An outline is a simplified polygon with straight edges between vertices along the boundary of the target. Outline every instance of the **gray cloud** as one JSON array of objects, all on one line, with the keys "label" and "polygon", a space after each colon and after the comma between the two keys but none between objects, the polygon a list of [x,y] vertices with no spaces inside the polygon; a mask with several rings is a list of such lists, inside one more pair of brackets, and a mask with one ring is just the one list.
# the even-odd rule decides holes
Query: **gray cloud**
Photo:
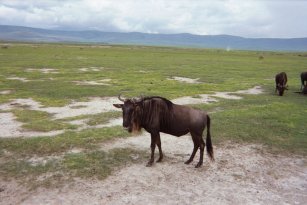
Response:
[{"label": "gray cloud", "polygon": [[206,34],[212,35],[217,34],[228,34],[249,37],[300,37],[307,36],[307,2],[298,0],[290,1],[278,1],[272,0],[264,1],[244,0],[224,0],[214,1],[196,0],[192,1],[184,0],[152,0],[148,1],[136,0],[49,0],[42,1],[27,0],[0,0],[0,24],[5,25],[16,25],[46,28],[69,29],[84,30],[91,29],[107,31],[139,32],[156,33],[181,33]]}]

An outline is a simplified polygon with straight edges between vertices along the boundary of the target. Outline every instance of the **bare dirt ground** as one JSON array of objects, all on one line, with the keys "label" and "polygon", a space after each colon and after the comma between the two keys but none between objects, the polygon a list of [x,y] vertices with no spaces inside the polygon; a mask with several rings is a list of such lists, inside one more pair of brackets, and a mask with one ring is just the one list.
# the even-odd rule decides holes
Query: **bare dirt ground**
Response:
[{"label": "bare dirt ground", "polygon": [[[102,181],[94,180],[75,179],[74,181],[59,188],[40,188],[36,190],[31,190],[15,181],[7,182],[1,182],[0,186],[3,190],[0,194],[0,204],[102,204],[228,204],[305,204],[307,200],[307,172],[306,159],[296,156],[285,156],[269,154],[261,145],[239,144],[233,144],[227,141],[222,145],[214,147],[216,161],[212,163],[206,158],[203,166],[198,169],[193,168],[198,160],[198,154],[191,166],[182,163],[187,160],[192,150],[192,142],[189,136],[178,138],[168,135],[161,135],[162,147],[164,151],[165,157],[162,163],[156,163],[151,167],[145,167],[145,163],[129,165],[117,171],[106,179]],[[118,147],[128,147],[147,150],[149,155],[150,138],[147,133],[126,139],[121,139],[101,145],[101,149],[106,150]]]},{"label": "bare dirt ground", "polygon": [[193,79],[184,77],[180,77],[174,76],[172,78],[168,78],[168,80],[174,80],[185,83],[193,84],[197,84],[202,83],[198,81],[199,79],[200,78]]},{"label": "bare dirt ground", "polygon": [[[271,154],[268,149],[260,145],[246,144],[235,144],[228,142],[218,146],[214,146],[215,157],[216,161],[212,164],[206,156],[203,165],[199,170],[194,168],[198,160],[199,152],[195,157],[194,162],[189,165],[184,164],[192,151],[193,144],[189,136],[177,137],[161,134],[162,146],[165,156],[163,162],[154,164],[152,168],[145,167],[146,162],[139,164],[128,165],[118,170],[104,180],[75,179],[71,182],[59,187],[49,188],[40,188],[33,190],[15,180],[7,181],[0,177],[0,205],[17,204],[113,204],[252,204],[307,204],[307,160],[300,156],[288,156]],[[1,118],[12,119],[8,122],[0,121],[1,131],[15,123],[17,126],[11,128],[12,132],[6,135],[10,135],[19,127],[9,111],[16,104],[27,106],[32,109],[45,111],[54,114],[55,120],[71,116],[75,116],[86,113],[93,114],[98,112],[97,105],[99,105],[99,112],[112,110],[112,104],[117,102],[117,98],[111,98],[103,104],[101,98],[94,98],[87,102],[73,102],[65,107],[47,108],[32,100],[26,99],[16,100],[9,103],[0,105],[0,110],[6,111]],[[125,139],[118,139],[99,145],[104,152],[114,148],[121,148],[125,147],[147,151],[149,157],[150,136],[145,133]],[[242,99],[236,94],[258,94],[262,92],[261,88],[257,86],[245,91],[215,93],[211,95],[202,95],[198,98],[186,97],[182,99],[175,99],[174,103],[187,104],[208,103],[219,98]],[[44,163],[50,159],[60,158],[63,156],[52,156],[42,159],[37,158],[29,159],[34,163]],[[106,124],[110,126],[121,124],[121,120],[115,119]],[[85,125],[83,121],[71,122],[79,123],[81,127]],[[70,150],[74,152],[82,152],[82,150]],[[196,101],[189,101],[189,99],[196,99]],[[214,145],[214,132],[212,137]]]},{"label": "bare dirt ground", "polygon": [[39,68],[27,68],[26,71],[29,72],[40,72],[46,74],[52,73],[50,74],[55,74],[59,73],[58,70],[59,69],[49,68],[43,68],[37,69]]},{"label": "bare dirt ground", "polygon": [[75,85],[111,85],[105,82],[109,82],[112,80],[110,79],[100,79],[102,80],[94,81],[71,81],[77,84]]}]

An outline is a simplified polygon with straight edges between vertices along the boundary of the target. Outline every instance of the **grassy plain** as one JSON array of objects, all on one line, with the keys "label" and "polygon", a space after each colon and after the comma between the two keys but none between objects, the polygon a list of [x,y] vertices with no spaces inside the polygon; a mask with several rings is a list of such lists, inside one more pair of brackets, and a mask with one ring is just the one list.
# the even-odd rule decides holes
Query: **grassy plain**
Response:
[{"label": "grassy plain", "polygon": [[[86,100],[90,97],[116,96],[121,93],[128,97],[143,95],[158,95],[171,99],[184,96],[193,96],[220,91],[234,91],[248,89],[258,85],[264,89],[264,93],[259,95],[244,95],[243,100],[232,100],[222,99],[218,102],[194,106],[211,112],[213,144],[229,141],[264,144],[273,151],[294,154],[307,155],[307,97],[293,92],[299,91],[300,85],[299,73],[307,70],[307,53],[301,53],[246,51],[228,51],[224,50],[156,47],[93,45],[37,44],[14,44],[0,50],[0,91],[10,90],[11,94],[1,95],[0,104],[8,102],[12,99],[25,98],[31,98],[41,103],[45,106],[63,106],[73,100],[78,101]],[[47,131],[59,129],[68,129],[65,133],[55,137],[46,137],[7,139],[0,138],[0,173],[4,176],[19,176],[22,171],[30,176],[57,170],[73,173],[77,176],[106,176],[114,166],[120,166],[126,161],[135,162],[129,153],[140,154],[140,152],[131,150],[116,150],[112,155],[114,160],[110,160],[109,154],[100,150],[97,144],[116,137],[125,137],[130,136],[119,127],[91,129],[75,132],[76,127],[67,124],[65,120],[54,120],[46,113],[21,108],[13,111],[19,121],[23,122],[25,128],[36,131]],[[35,156],[42,157],[66,152],[72,148],[77,148],[85,150],[80,154],[64,154],[64,159],[56,163],[49,163],[45,166],[33,168],[26,159]],[[274,94],[274,78],[275,74],[284,70],[288,76],[289,89],[282,98]],[[121,115],[117,113],[107,113],[98,115],[88,116],[92,125],[101,123],[110,118]],[[188,84],[166,79],[174,76],[193,78],[199,78],[200,84]],[[77,85],[72,81],[98,81],[102,79],[111,79],[110,85]],[[36,71],[28,72],[29,69],[54,68],[57,72],[47,74]],[[28,82],[6,79],[10,77],[27,78]],[[91,70],[80,72],[81,68],[101,69],[95,72]],[[260,60],[259,56],[265,57]]]}]

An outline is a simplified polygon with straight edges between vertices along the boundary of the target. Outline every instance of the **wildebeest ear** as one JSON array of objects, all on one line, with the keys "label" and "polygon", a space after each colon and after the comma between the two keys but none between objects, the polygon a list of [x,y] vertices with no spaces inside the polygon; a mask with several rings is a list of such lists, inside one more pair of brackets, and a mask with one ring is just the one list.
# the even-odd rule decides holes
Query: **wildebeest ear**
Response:
[{"label": "wildebeest ear", "polygon": [[122,108],[123,106],[123,104],[113,104],[114,107],[118,108]]}]

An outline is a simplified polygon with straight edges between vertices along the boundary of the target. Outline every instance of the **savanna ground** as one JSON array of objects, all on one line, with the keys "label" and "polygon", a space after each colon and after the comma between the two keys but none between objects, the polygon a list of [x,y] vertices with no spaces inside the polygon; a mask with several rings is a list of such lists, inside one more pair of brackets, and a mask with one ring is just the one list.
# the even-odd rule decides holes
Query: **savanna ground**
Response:
[{"label": "savanna ground", "polygon": [[[300,89],[299,73],[307,70],[307,53],[236,51],[158,47],[96,45],[20,44],[13,43],[0,47],[0,204],[215,204],[305,204],[307,200],[307,168],[306,164],[307,146],[307,97],[294,92]],[[112,107],[112,103],[119,102],[115,97],[120,93],[128,97],[158,95],[208,111],[212,119],[211,131],[216,160],[213,164],[205,157],[204,166],[198,169],[193,168],[199,156],[191,166],[183,164],[193,149],[189,135],[178,138],[167,135],[162,136],[162,148],[165,154],[164,161],[149,168],[145,167],[149,154],[150,137],[145,133],[137,135],[130,135],[121,128],[121,112]],[[274,94],[274,75],[284,70],[288,76],[289,89],[282,98]]]}]

